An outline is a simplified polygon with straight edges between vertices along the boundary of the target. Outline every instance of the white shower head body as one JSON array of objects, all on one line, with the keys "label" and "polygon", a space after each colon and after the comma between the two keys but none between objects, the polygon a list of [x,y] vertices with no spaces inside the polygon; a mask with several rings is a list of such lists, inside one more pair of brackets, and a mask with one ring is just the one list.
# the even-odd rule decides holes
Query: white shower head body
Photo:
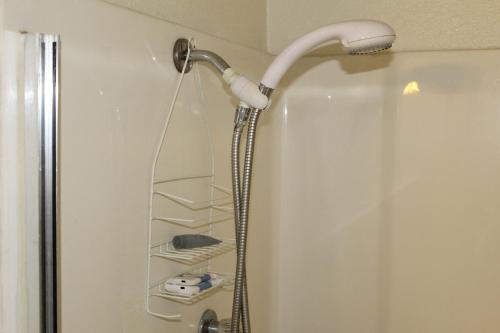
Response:
[{"label": "white shower head body", "polygon": [[387,24],[383,22],[372,20],[353,20],[334,24],[320,28],[305,35],[296,40],[278,55],[266,71],[261,82],[264,86],[275,89],[281,79],[294,62],[312,49],[326,42],[335,40],[340,41],[343,46],[350,54],[360,54],[371,53],[391,47],[395,39],[396,35],[393,29]]}]

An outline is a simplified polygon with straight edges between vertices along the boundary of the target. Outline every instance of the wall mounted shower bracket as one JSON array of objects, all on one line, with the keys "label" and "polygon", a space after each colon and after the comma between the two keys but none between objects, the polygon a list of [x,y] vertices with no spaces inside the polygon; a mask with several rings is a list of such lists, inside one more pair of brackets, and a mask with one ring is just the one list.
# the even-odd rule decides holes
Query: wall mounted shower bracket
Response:
[{"label": "wall mounted shower bracket", "polygon": [[[261,92],[256,84],[244,76],[237,73],[229,66],[227,62],[218,55],[208,50],[199,50],[194,48],[187,39],[180,38],[175,42],[173,50],[173,62],[178,72],[181,73],[185,63],[187,61],[185,72],[186,74],[191,70],[193,63],[198,61],[210,63],[222,76],[224,80],[229,86],[233,94],[243,102],[252,107],[260,109],[266,108],[268,104],[268,97]],[[191,46],[189,59],[187,59],[188,51]]]},{"label": "wall mounted shower bracket", "polygon": [[[173,50],[173,61],[176,68],[179,73],[183,73],[182,72],[184,66],[184,62],[186,61],[186,56],[189,46],[189,40],[182,38],[180,38],[175,42]],[[189,73],[192,68],[193,62],[190,60],[188,60],[188,64],[186,66],[184,73]]]},{"label": "wall mounted shower bracket", "polygon": [[[231,67],[219,56],[211,51],[194,49],[195,48],[191,45],[190,57],[189,57],[185,72],[188,73],[191,69],[194,62],[199,61],[203,61],[212,64],[222,75],[226,69]],[[180,38],[175,42],[173,50],[173,58],[174,64],[178,72],[181,73],[186,59],[188,49],[190,46],[190,41],[184,38]]]}]

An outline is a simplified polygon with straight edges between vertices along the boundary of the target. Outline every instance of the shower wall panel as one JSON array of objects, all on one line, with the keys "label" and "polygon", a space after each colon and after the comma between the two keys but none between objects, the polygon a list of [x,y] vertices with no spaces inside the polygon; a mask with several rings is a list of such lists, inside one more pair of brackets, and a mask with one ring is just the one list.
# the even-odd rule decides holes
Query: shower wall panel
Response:
[{"label": "shower wall panel", "polygon": [[[61,147],[60,296],[62,332],[151,332],[194,332],[198,320],[205,308],[214,308],[222,316],[230,314],[231,293],[222,292],[194,305],[164,305],[164,311],[177,311],[185,317],[182,322],[170,322],[146,315],[145,308],[149,190],[154,154],[178,77],[171,60],[173,43],[179,37],[195,37],[198,48],[206,48],[217,52],[238,70],[257,80],[271,58],[258,52],[156,19],[135,13],[95,0],[66,1],[62,0],[8,0],[4,2],[5,28],[10,30],[55,33],[61,34]],[[213,137],[217,183],[230,188],[230,144],[235,102],[225,89],[216,72],[201,64],[185,77],[177,105],[182,112],[205,112]],[[233,231],[232,220],[215,228],[229,235]],[[223,258],[231,266],[234,261],[234,253]],[[186,124],[186,128],[175,128],[178,134],[193,128]],[[160,309],[168,300],[158,300]],[[257,310],[254,319],[261,322]],[[178,151],[180,156],[192,152]],[[164,260],[163,265],[174,265]]]},{"label": "shower wall panel", "polygon": [[[268,332],[284,333],[315,332],[441,333],[496,332],[500,331],[500,204],[500,116],[498,51],[465,51],[454,52],[407,53],[362,57],[326,57],[305,59],[286,77],[283,92],[274,103],[274,116],[265,115],[275,134],[275,160],[263,168],[274,173],[270,226],[272,271],[269,278],[272,325]],[[259,178],[263,173],[260,168],[256,173]]]}]

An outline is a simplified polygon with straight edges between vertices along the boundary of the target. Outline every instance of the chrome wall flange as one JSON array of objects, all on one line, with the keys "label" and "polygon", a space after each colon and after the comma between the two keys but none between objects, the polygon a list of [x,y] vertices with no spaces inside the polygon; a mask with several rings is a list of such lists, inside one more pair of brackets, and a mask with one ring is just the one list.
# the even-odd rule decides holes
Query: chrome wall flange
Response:
[{"label": "chrome wall flange", "polygon": [[[182,72],[186,58],[187,53],[189,46],[189,40],[184,38],[180,38],[176,40],[176,41],[173,48],[173,61],[176,68],[179,73],[183,73]],[[185,73],[189,73],[193,65],[193,61],[192,60],[188,60],[188,62],[186,66]]]},{"label": "chrome wall flange", "polygon": [[208,333],[217,332],[216,328],[214,331],[214,326],[216,327],[218,322],[218,318],[216,313],[214,310],[208,309],[202,314],[201,320],[200,318],[199,324],[198,333]]},{"label": "chrome wall flange", "polygon": [[208,309],[203,313],[199,323],[198,333],[226,333],[230,332],[231,319],[230,318],[218,320],[217,314],[214,310]]}]

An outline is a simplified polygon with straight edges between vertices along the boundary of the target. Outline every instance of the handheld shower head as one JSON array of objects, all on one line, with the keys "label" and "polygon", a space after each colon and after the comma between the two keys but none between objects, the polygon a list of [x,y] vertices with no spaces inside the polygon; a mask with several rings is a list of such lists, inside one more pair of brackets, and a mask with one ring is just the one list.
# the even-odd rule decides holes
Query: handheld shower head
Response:
[{"label": "handheld shower head", "polygon": [[346,50],[351,54],[367,54],[381,51],[390,48],[395,39],[396,35],[394,31],[390,26],[383,22],[371,20],[353,20],[330,25],[320,28],[305,35],[296,40],[291,44],[277,56],[264,75],[262,80],[262,84],[269,88],[275,89],[281,79],[292,64],[302,56],[312,49],[326,42],[335,40],[339,41]]}]

